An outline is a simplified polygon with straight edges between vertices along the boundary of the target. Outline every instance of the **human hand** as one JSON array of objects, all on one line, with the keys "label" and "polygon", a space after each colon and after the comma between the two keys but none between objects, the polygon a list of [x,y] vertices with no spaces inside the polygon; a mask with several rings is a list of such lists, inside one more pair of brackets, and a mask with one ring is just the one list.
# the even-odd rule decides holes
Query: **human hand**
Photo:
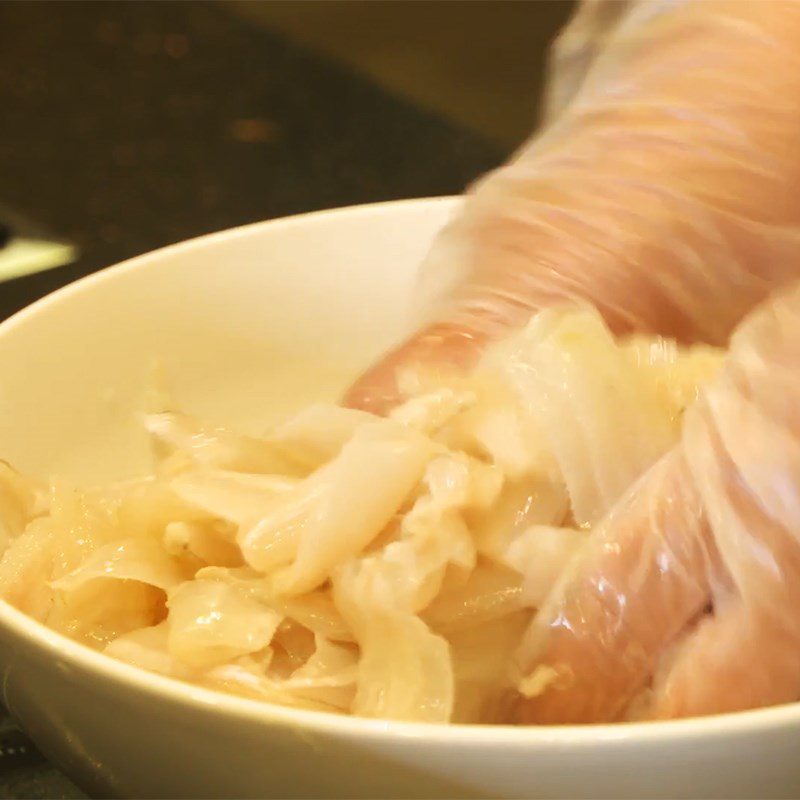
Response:
[{"label": "human hand", "polygon": [[580,723],[617,721],[627,716],[661,719],[735,711],[793,701],[800,697],[800,396],[797,367],[800,362],[800,286],[752,313],[736,332],[723,371],[686,413],[681,442],[643,477],[595,530],[585,550],[571,565],[535,621],[520,652],[521,687],[531,696],[519,700],[518,720],[525,723]]},{"label": "human hand", "polygon": [[418,306],[428,313],[418,333],[363,376],[345,397],[348,404],[382,413],[398,401],[397,367],[415,364],[469,367],[489,342],[524,324],[536,309],[574,299],[593,302],[616,333],[647,332],[723,345],[732,329],[756,303],[800,273],[800,207],[794,195],[800,174],[800,3],[745,3],[732,0],[674,3],[648,1],[635,4],[617,24],[570,106],[546,130],[523,147],[510,163],[477,183],[456,218],[440,236],[423,267]]}]

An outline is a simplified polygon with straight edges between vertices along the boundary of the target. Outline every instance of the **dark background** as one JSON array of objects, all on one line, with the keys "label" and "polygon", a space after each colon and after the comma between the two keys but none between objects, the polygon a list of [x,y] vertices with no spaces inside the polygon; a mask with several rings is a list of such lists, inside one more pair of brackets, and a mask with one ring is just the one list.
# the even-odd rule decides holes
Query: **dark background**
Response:
[{"label": "dark background", "polygon": [[0,317],[84,273],[168,243],[247,222],[321,208],[405,197],[458,193],[476,176],[500,162],[534,126],[545,46],[571,9],[567,2],[454,2],[72,3],[1,3],[0,13],[0,204],[76,243],[83,255],[80,264],[0,286]]},{"label": "dark background", "polygon": [[[73,265],[0,284],[0,319],[47,292],[93,270],[171,242],[244,223],[321,208],[407,197],[459,193],[472,179],[501,162],[534,127],[546,45],[572,10],[568,2],[330,2],[198,3],[0,2],[0,205],[77,244],[82,257]],[[42,759],[0,713],[0,797],[81,797],[79,791]]]}]

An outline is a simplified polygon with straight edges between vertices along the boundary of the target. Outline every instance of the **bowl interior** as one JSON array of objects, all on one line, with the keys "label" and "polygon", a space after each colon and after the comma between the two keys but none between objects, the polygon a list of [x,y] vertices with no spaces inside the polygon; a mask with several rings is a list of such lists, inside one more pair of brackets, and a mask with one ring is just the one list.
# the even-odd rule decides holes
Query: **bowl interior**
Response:
[{"label": "bowl interior", "polygon": [[[179,406],[214,421],[254,432],[310,401],[334,397],[380,352],[407,332],[409,302],[417,268],[433,237],[456,208],[457,199],[433,199],[346,209],[248,226],[157,251],[74,284],[27,309],[0,326],[0,457],[40,476],[59,474],[80,482],[110,480],[146,471],[151,461],[139,418],[154,361],[161,364]],[[750,785],[762,786],[770,775],[781,789],[800,728],[800,706],[794,705],[720,717],[652,724],[521,729],[508,726],[434,726],[356,719],[294,710],[218,694],[140,671],[71,642],[0,602],[0,660],[6,701],[29,728],[39,725],[40,739],[65,761],[74,756],[51,716],[91,697],[129,698],[129,713],[162,699],[164,714],[197,712],[241,735],[246,722],[259,745],[263,724],[304,737],[330,734],[409,765],[431,759],[426,769],[490,788],[483,794],[520,796],[520,787],[555,787],[561,795],[572,785],[598,796],[644,796],[663,779],[667,792],[678,769],[699,752],[702,761],[680,786],[719,787],[704,763],[725,763],[736,746],[748,754],[724,785],[738,787],[745,772]],[[81,709],[76,725],[97,756],[108,739],[108,763],[128,763],[115,755],[118,739]],[[575,756],[581,764],[593,763],[583,784],[571,765]],[[143,746],[141,762],[151,769],[151,753]],[[74,705],[65,685],[79,688]],[[630,769],[637,758],[648,769]],[[609,791],[597,792],[596,776]],[[140,775],[134,758],[131,774]],[[141,727],[149,724],[142,710]]]},{"label": "bowl interior", "polygon": [[148,470],[149,456],[139,417],[155,363],[161,366],[178,407],[207,419],[253,432],[311,401],[333,398],[380,352],[403,335],[415,272],[434,235],[452,212],[456,199],[433,199],[382,204],[318,213],[244,227],[163,249],[85,279],[33,305],[0,327],[0,457],[22,469],[44,477],[56,474],[81,482],[115,479]]}]

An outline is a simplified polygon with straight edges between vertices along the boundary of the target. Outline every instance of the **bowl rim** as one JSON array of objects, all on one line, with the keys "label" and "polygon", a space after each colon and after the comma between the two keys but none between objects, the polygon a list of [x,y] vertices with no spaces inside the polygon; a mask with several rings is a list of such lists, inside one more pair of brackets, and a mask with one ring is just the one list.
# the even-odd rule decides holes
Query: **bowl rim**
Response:
[{"label": "bowl rim", "polygon": [[300,227],[310,222],[342,216],[351,217],[381,215],[396,209],[413,211],[437,207],[455,209],[464,199],[454,195],[415,198],[407,198],[328,208],[262,220],[208,233],[162,246],[97,270],[74,280],[50,292],[18,310],[0,322],[0,338],[51,304],[56,304],[91,287],[96,283],[103,283],[134,270],[157,269],[162,256],[202,249],[208,246],[248,237],[268,229]]},{"label": "bowl rim", "polygon": [[[533,748],[594,747],[621,742],[633,745],[664,744],[678,740],[691,742],[716,737],[748,736],[800,725],[800,702],[726,714],[676,720],[588,725],[553,725],[529,726],[457,724],[440,724],[373,719],[281,706],[267,701],[232,695],[151,672],[105,655],[52,630],[0,599],[0,628],[52,660],[73,667],[111,685],[116,684],[160,700],[203,709],[252,722],[262,722],[313,733],[350,737],[363,736],[385,741],[404,740],[454,746],[501,747],[525,751]],[[406,208],[417,210],[437,206],[455,208],[462,198],[454,196],[394,200],[326,209],[260,221],[188,239],[131,258],[78,279],[33,302],[0,323],[0,339],[21,324],[53,305],[91,288],[95,284],[113,280],[135,269],[158,269],[163,256],[180,252],[187,254],[207,246],[257,234],[266,229],[300,226],[325,217],[382,215]]]}]

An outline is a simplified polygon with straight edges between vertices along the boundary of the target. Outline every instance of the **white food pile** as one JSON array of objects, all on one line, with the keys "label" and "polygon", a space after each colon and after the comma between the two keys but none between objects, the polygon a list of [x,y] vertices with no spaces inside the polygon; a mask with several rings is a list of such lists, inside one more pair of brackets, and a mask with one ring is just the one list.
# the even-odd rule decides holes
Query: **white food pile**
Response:
[{"label": "white food pile", "polygon": [[41,486],[0,461],[0,595],[37,620],[108,655],[167,676],[284,705],[389,719],[434,722],[502,722],[506,697],[514,691],[513,653],[528,623],[563,568],[618,496],[677,439],[681,413],[720,364],[720,353],[706,348],[681,349],[667,341],[639,338],[617,344],[595,312],[551,310],[538,315],[526,329],[490,351],[469,377],[404,375],[411,399],[386,418],[330,405],[313,406],[258,439],[210,426],[169,409],[144,416],[154,446],[154,475],[105,487],[80,488],[58,479]]}]

